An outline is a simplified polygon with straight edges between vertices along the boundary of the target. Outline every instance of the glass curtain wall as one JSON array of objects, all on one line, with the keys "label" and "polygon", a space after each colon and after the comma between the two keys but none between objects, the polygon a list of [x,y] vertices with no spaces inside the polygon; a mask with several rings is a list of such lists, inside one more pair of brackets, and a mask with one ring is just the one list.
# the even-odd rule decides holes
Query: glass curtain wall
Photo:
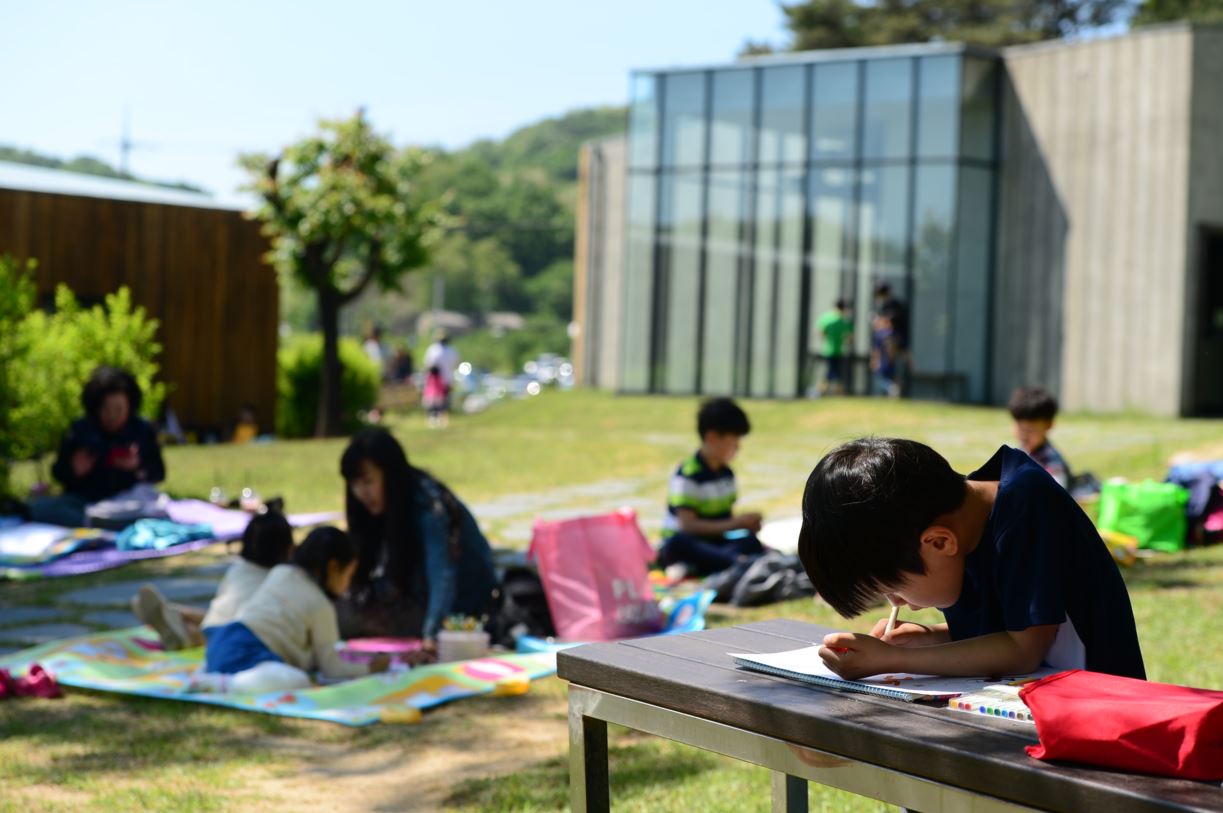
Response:
[{"label": "glass curtain wall", "polygon": [[811,392],[825,372],[818,318],[844,300],[855,323],[847,348],[850,391],[864,393],[870,388],[869,360],[876,285],[886,282],[909,311],[907,392],[914,396],[983,402],[988,391],[989,304],[994,207],[997,58],[936,47],[869,59],[836,59],[633,76],[630,111],[624,386],[628,391],[794,397]]}]

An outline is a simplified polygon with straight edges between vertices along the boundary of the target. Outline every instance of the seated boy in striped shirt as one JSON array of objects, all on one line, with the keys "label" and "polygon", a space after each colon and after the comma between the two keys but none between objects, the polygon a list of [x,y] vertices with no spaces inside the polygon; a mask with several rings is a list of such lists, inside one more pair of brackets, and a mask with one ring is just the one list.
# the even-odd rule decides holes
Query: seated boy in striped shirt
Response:
[{"label": "seated boy in striped shirt", "polygon": [[700,449],[680,465],[670,482],[659,562],[671,576],[687,575],[702,576],[722,571],[734,564],[740,557],[760,555],[764,550],[755,535],[761,528],[762,516],[757,513],[733,514],[737,493],[734,472],[728,467],[739,448],[741,438],[750,432],[750,424],[744,411],[729,398],[717,398],[704,402],[698,414],[698,433],[701,439]]}]

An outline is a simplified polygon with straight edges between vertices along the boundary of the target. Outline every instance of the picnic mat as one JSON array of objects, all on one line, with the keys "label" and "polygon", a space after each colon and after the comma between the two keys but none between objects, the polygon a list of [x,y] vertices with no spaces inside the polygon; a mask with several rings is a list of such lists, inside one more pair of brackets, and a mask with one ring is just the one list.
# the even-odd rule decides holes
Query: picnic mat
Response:
[{"label": "picnic mat", "polygon": [[63,686],[123,694],[208,704],[289,717],[323,720],[351,726],[363,726],[379,722],[418,722],[422,710],[467,697],[490,694],[502,696],[524,694],[531,680],[555,674],[555,655],[550,653],[496,655],[468,661],[418,667],[410,671],[391,672],[294,692],[251,695],[185,693],[191,674],[203,664],[203,648],[165,652],[154,634],[144,626],[52,642],[0,657],[0,667],[22,675],[34,662],[42,665]]},{"label": "picnic mat", "polygon": [[[0,577],[14,580],[52,578],[92,573],[119,567],[133,561],[168,557],[202,549],[218,542],[240,538],[252,516],[246,512],[220,508],[199,500],[177,500],[171,502],[167,509],[173,521],[184,524],[208,524],[214,529],[212,538],[192,541],[160,549],[118,550],[112,541],[106,540],[68,553],[22,564],[16,564],[8,561],[0,562]],[[341,516],[334,512],[313,513],[291,514],[286,517],[293,527],[306,527],[331,521]]]},{"label": "picnic mat", "polygon": [[113,533],[85,528],[72,528],[33,522],[16,522],[0,525],[0,567],[15,566],[26,566],[44,564],[82,549],[100,546],[113,540]]}]

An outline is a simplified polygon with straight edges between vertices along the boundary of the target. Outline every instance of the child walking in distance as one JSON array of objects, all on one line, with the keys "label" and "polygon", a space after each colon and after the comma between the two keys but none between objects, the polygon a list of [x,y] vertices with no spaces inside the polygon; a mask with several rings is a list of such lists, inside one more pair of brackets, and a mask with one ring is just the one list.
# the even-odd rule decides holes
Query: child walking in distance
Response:
[{"label": "child walking in distance", "polygon": [[438,365],[429,368],[424,383],[422,393],[422,404],[426,411],[429,427],[434,428],[444,428],[448,425],[449,413],[449,388]]},{"label": "child walking in distance", "polygon": [[[744,411],[728,397],[705,401],[698,414],[697,426],[701,447],[677,469],[670,483],[659,564],[677,574],[682,568],[686,575],[707,575],[730,568],[741,556],[756,556],[763,553],[763,547],[755,535],[761,529],[762,517],[757,513],[734,514],[737,491],[735,476],[729,465],[736,455],[742,438],[750,432],[750,424]],[[738,536],[728,537],[727,532],[741,532]]]},{"label": "child walking in distance", "polygon": [[293,550],[292,528],[285,517],[276,511],[254,516],[244,530],[240,557],[227,570],[207,610],[170,603],[152,584],[143,585],[131,600],[132,612],[141,622],[155,629],[167,651],[204,646],[209,629],[223,626],[235,620],[240,609],[262,584],[272,567],[288,561]]},{"label": "child walking in distance", "polygon": [[307,672],[319,671],[324,679],[335,680],[357,677],[387,670],[389,660],[381,655],[368,665],[344,662],[337,653],[338,625],[333,601],[347,592],[357,563],[357,550],[346,533],[330,526],[313,530],[293,553],[290,563],[274,567],[256,593],[242,607],[235,622],[209,630],[204,679],[195,689],[243,691],[243,686],[259,685],[259,691],[287,690],[311,685]]},{"label": "child walking in distance", "polygon": [[805,487],[799,555],[819,595],[844,617],[857,616],[884,598],[894,606],[941,608],[947,622],[930,626],[903,622],[888,633],[882,619],[870,634],[833,633],[825,638],[819,655],[831,669],[848,679],[888,672],[973,676],[1024,674],[1044,665],[1059,669],[1079,668],[1142,679],[1145,673],[1129,597],[1116,565],[1089,519],[1065,490],[1025,453],[1005,446],[972,475],[961,476],[932,448],[908,439],[870,438],[846,443],[825,456],[814,469]]}]

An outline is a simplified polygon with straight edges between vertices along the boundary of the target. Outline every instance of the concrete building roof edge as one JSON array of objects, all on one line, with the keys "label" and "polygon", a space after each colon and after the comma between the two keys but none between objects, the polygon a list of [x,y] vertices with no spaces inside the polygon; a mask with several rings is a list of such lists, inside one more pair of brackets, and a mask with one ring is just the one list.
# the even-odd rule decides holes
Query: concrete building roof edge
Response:
[{"label": "concrete building roof edge", "polygon": [[1056,50],[1067,49],[1110,43],[1129,38],[1160,34],[1176,31],[1215,30],[1223,31],[1223,24],[1211,24],[1195,23],[1183,20],[1144,26],[1111,36],[1071,39],[1049,40],[1021,45],[1009,46],[1000,50],[1002,57],[1007,58]]},{"label": "concrete building roof edge", "polygon": [[997,50],[956,42],[937,42],[933,43],[919,43],[788,52],[745,57],[733,61],[686,66],[680,65],[663,67],[631,69],[630,74],[643,75],[748,68],[873,59],[965,54],[993,59],[1000,54]]}]

